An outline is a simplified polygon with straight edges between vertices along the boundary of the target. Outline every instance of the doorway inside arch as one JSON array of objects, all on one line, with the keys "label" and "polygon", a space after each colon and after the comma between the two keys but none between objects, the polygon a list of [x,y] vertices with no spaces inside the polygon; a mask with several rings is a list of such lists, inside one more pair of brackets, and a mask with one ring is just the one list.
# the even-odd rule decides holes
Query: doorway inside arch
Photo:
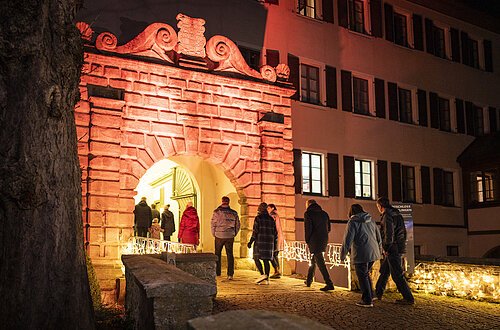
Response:
[{"label": "doorway inside arch", "polygon": [[[188,202],[192,202],[198,213],[200,221],[200,244],[197,249],[206,252],[213,252],[215,247],[210,225],[213,211],[220,205],[222,196],[228,196],[230,200],[230,206],[241,215],[242,206],[236,189],[229,179],[222,170],[208,161],[198,156],[177,156],[159,161],[149,168],[140,180],[136,190],[137,194],[134,198],[136,205],[142,197],[146,197],[149,205],[155,204],[161,215],[165,206],[169,204],[170,210],[174,215],[175,226],[176,230],[171,237],[171,241],[178,242],[179,222]],[[235,238],[234,251],[235,257],[240,257],[240,232]]]}]

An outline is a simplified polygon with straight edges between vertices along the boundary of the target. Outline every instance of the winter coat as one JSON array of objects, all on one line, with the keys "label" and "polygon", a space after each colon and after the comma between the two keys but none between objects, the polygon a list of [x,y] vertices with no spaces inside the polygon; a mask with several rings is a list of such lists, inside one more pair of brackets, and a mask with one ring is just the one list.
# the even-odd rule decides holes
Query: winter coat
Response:
[{"label": "winter coat", "polygon": [[164,236],[170,236],[176,231],[175,226],[174,217],[173,213],[169,210],[165,209],[162,214],[161,217],[161,227],[164,231]]},{"label": "winter coat", "polygon": [[350,249],[351,251],[351,258],[354,263],[367,263],[373,261],[379,260],[381,256],[381,237],[378,227],[371,217],[368,213],[364,212],[351,216],[346,228],[340,257],[343,261]]},{"label": "winter coat", "polygon": [[251,240],[254,241],[253,257],[256,259],[269,260],[273,259],[274,247],[276,243],[277,239],[277,232],[275,222],[273,218],[266,212],[256,216],[253,227],[253,231]]},{"label": "winter coat", "polygon": [[134,213],[134,225],[137,227],[141,227],[148,228],[151,226],[153,217],[152,216],[151,208],[149,207],[145,201],[141,201],[135,206]]},{"label": "winter coat", "polygon": [[179,232],[178,237],[182,243],[198,245],[199,243],[199,233],[200,227],[199,220],[196,209],[190,205],[183,213],[179,226]]},{"label": "winter coat", "polygon": [[240,229],[240,222],[239,217],[237,212],[229,207],[229,205],[223,204],[213,211],[213,215],[211,221],[211,232],[214,237],[219,238],[232,238],[236,236]]},{"label": "winter coat", "polygon": [[310,253],[314,254],[317,253],[325,252],[328,242],[328,235],[331,229],[330,221],[329,220],[329,215],[324,211],[322,209],[319,204],[315,203],[309,206],[306,211],[304,215],[305,239],[307,244],[309,248]]},{"label": "winter coat", "polygon": [[160,239],[160,232],[163,231],[158,223],[153,223],[149,229],[150,235],[151,233],[151,238],[156,239]]},{"label": "winter coat", "polygon": [[276,251],[280,251],[283,250],[284,242],[284,240],[282,230],[281,221],[277,211],[275,210],[273,210],[270,214],[271,216],[275,221],[277,232],[278,237],[277,240],[278,242],[275,248]]},{"label": "winter coat", "polygon": [[406,229],[403,218],[398,210],[391,207],[384,210],[381,219],[381,228],[382,244],[384,251],[385,251],[391,254],[404,254],[406,251],[406,242],[407,236]]}]

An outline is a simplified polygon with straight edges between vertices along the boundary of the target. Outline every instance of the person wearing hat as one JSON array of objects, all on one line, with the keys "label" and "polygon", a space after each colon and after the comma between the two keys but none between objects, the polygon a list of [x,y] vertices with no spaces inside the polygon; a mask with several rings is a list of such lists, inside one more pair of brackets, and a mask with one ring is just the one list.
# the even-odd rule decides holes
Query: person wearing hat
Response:
[{"label": "person wearing hat", "polygon": [[231,209],[229,205],[230,201],[229,197],[225,196],[222,199],[221,204],[218,208],[214,210],[211,222],[211,232],[215,239],[215,253],[218,257],[216,267],[216,272],[217,276],[221,276],[221,258],[222,248],[224,247],[226,252],[228,265],[227,272],[228,280],[232,280],[234,275],[234,261],[233,248],[234,238],[240,230],[240,222],[238,214],[235,210]]},{"label": "person wearing hat", "polygon": [[134,213],[134,224],[136,231],[137,236],[147,237],[148,230],[152,223],[152,218],[153,220],[151,208],[147,205],[146,197],[142,197],[140,202],[135,206]]}]

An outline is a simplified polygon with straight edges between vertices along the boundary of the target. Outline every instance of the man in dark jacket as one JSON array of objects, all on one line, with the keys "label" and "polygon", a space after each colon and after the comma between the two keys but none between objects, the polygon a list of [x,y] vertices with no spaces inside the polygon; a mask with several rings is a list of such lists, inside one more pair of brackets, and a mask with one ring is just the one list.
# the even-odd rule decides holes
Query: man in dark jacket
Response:
[{"label": "man in dark jacket", "polygon": [[152,221],[152,215],[151,208],[147,204],[146,197],[142,197],[140,202],[135,206],[134,213],[134,225],[136,229],[137,236],[146,237],[148,232],[148,228],[151,227]]},{"label": "man in dark jacket", "polygon": [[329,215],[315,202],[317,201],[311,199],[306,202],[307,209],[304,215],[305,239],[311,254],[311,261],[307,277],[305,284],[309,287],[313,281],[316,265],[316,263],[324,279],[326,286],[319,290],[326,291],[334,290],[334,286],[326,267],[323,254],[326,250],[328,242],[328,235],[331,229],[329,218]]},{"label": "man in dark jacket", "polygon": [[376,285],[376,293],[377,299],[381,299],[385,289],[390,274],[399,291],[402,295],[404,299],[396,300],[396,303],[410,305],[414,304],[414,298],[403,274],[402,261],[402,256],[406,251],[406,230],[403,218],[397,209],[393,208],[386,197],[382,197],[377,200],[377,207],[381,215],[381,227],[382,245],[384,252],[384,258],[381,263],[380,270],[380,275]]},{"label": "man in dark jacket", "polygon": [[170,204],[167,204],[164,209],[161,216],[161,227],[164,231],[163,232],[163,236],[164,240],[166,240],[170,241],[171,237],[171,235],[176,231],[175,226],[174,217],[173,213],[169,210]]},{"label": "man in dark jacket", "polygon": [[156,209],[157,205],[158,204],[154,203],[152,204],[151,205],[152,216],[153,220],[155,218],[159,220],[160,220],[160,212]]}]

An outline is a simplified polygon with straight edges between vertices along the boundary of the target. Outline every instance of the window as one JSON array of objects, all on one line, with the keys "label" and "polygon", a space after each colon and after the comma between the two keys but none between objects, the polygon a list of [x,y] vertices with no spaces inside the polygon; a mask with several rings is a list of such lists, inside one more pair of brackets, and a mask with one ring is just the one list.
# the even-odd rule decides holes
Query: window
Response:
[{"label": "window", "polygon": [[440,130],[446,131],[449,132],[451,131],[451,118],[450,105],[449,100],[444,98],[438,97],[438,104],[439,122]]},{"label": "window", "polygon": [[409,123],[413,123],[412,112],[412,104],[411,91],[407,89],[399,88],[398,89],[398,96],[400,121],[402,122]]},{"label": "window", "polygon": [[446,58],[446,51],[445,34],[444,29],[441,28],[434,25],[432,30],[434,41],[434,55],[435,55],[442,58]]},{"label": "window", "polygon": [[407,17],[406,15],[395,12],[394,15],[394,42],[399,45],[405,46],[406,48],[408,45],[408,36]]},{"label": "window", "polygon": [[359,78],[357,77],[353,77],[353,93],[354,109],[354,113],[363,114],[369,114],[369,99],[368,84],[368,80]]},{"label": "window", "polygon": [[470,193],[471,191],[470,202],[478,202],[480,203],[492,201],[500,201],[498,186],[498,170],[490,170],[488,171],[479,171],[471,173],[470,178],[471,186]]},{"label": "window", "polygon": [[472,39],[468,39],[468,47],[469,55],[468,53],[469,59],[469,65],[475,68],[479,68],[479,58],[478,41]]},{"label": "window", "polygon": [[299,0],[298,3],[298,13],[301,15],[312,18],[317,18],[317,11],[318,9],[316,5],[316,0]]},{"label": "window", "polygon": [[359,160],[355,159],[355,194],[356,198],[360,198],[373,199],[372,172],[372,162],[365,160]]},{"label": "window", "polygon": [[248,48],[242,46],[238,46],[239,49],[245,61],[249,66],[255,70],[259,71],[260,69],[260,55],[261,55],[260,51]]},{"label": "window", "polygon": [[302,154],[302,192],[305,194],[323,195],[323,177],[322,173],[323,169],[323,158],[321,154],[316,154],[304,152]]},{"label": "window", "polygon": [[483,108],[478,106],[474,106],[474,118],[473,116],[474,130],[475,136],[480,136],[484,134],[484,125],[483,112]]},{"label": "window", "polygon": [[349,28],[354,31],[361,33],[366,33],[365,26],[365,7],[364,9],[365,4],[363,0],[349,0]]},{"label": "window", "polygon": [[406,166],[402,165],[402,201],[405,202],[414,202],[416,201],[415,196],[415,171],[414,167]]},{"label": "window", "polygon": [[301,64],[301,80],[300,84],[301,88],[301,101],[314,104],[320,104],[319,83],[319,67],[310,66],[305,64]]},{"label": "window", "polygon": [[447,255],[448,256],[459,256],[459,250],[458,246],[454,245],[450,246],[451,245],[447,246],[446,245]]},{"label": "window", "polygon": [[443,171],[443,205],[450,206],[454,206],[454,191],[453,176],[453,172],[449,171]]}]

